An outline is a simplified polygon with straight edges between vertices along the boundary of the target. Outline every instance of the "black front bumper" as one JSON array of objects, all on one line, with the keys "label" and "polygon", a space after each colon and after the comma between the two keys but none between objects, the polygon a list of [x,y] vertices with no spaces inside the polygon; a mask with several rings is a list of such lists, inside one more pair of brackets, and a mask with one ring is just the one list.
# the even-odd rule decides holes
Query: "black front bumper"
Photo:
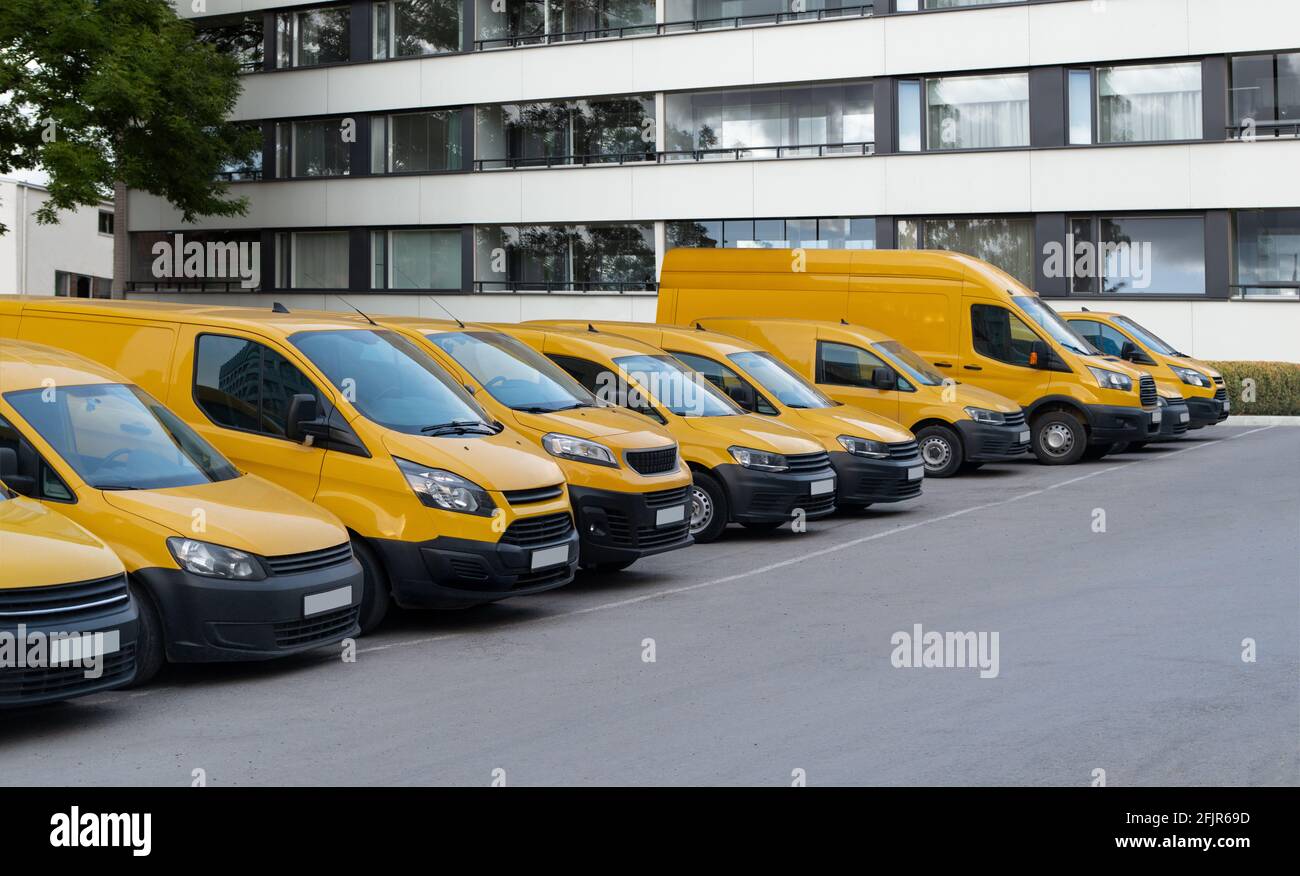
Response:
[{"label": "black front bumper", "polygon": [[958,420],[955,425],[962,439],[964,456],[967,461],[983,462],[998,461],[1015,458],[1029,451],[1031,441],[1029,437],[1021,437],[1030,433],[1030,427],[1023,421],[1017,424],[1001,424],[997,425],[977,422],[973,420]]},{"label": "black front bumper", "polygon": [[[836,502],[842,504],[889,503],[915,498],[921,494],[924,474],[924,465],[919,453],[909,458],[872,459],[841,451],[828,454],[837,479]],[[918,472],[917,477],[911,477],[911,472]]]},{"label": "black front bumper", "polygon": [[[695,542],[689,531],[690,513],[690,486],[645,493],[611,491],[570,486],[570,500],[576,515],[580,546],[580,562],[584,565],[625,562],[689,546]],[[661,513],[666,519],[663,525],[659,524]]]},{"label": "black front bumper", "polygon": [[731,522],[746,523],[768,523],[791,520],[796,509],[802,509],[806,519],[814,519],[831,514],[835,511],[836,489],[813,495],[812,484],[835,478],[835,470],[830,467],[814,471],[786,472],[764,472],[746,468],[737,464],[722,464],[711,471],[721,479],[727,494]]},{"label": "black front bumper", "polygon": [[1189,397],[1185,399],[1190,413],[1190,428],[1197,429],[1220,423],[1228,417],[1230,412],[1230,402],[1226,398]]},{"label": "black front bumper", "polygon": [[[70,699],[123,686],[135,678],[138,620],[137,605],[130,599],[125,605],[103,613],[64,622],[45,622],[26,625],[20,637],[17,623],[0,623],[0,634],[6,634],[15,647],[22,647],[24,642],[31,643],[33,634],[89,634],[101,632],[109,636],[116,632],[117,649],[100,657],[98,665],[22,666],[15,665],[0,669],[0,708],[17,708]],[[105,645],[111,644],[111,638],[103,641]],[[87,678],[87,671],[96,676]]]},{"label": "black front bumper", "polygon": [[[204,577],[176,569],[151,568],[132,573],[149,591],[161,612],[167,659],[174,662],[225,662],[265,660],[333,644],[359,634],[358,614],[363,585],[363,570],[354,558],[347,562],[296,574],[274,575],[260,581],[237,581]],[[328,606],[306,613],[308,596],[317,604]]]},{"label": "black front bumper", "polygon": [[1087,410],[1089,417],[1089,444],[1125,442],[1143,442],[1153,440],[1160,431],[1161,423],[1153,423],[1151,414],[1155,409],[1150,410],[1134,407],[1098,405],[1088,405]]},{"label": "black front bumper", "polygon": [[1162,441],[1175,440],[1187,432],[1190,427],[1190,412],[1187,404],[1177,403],[1162,407],[1162,420],[1157,436],[1148,440],[1153,441]]},{"label": "black front bumper", "polygon": [[[370,543],[378,551],[388,573],[395,603],[406,608],[462,608],[516,596],[539,593],[565,585],[573,580],[578,560],[579,542],[577,530],[570,526],[564,535],[535,544],[519,545],[503,542],[489,542],[443,536],[423,542],[409,542],[373,539]],[[567,548],[564,561],[533,570],[530,563],[534,552],[560,547]]]}]

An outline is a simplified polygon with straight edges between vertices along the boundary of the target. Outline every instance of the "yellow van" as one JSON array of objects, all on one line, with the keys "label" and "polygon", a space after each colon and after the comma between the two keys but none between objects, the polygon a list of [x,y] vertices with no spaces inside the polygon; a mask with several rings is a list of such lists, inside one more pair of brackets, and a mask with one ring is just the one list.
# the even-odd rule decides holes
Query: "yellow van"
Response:
[{"label": "yellow van", "polygon": [[1011,460],[1023,456],[1029,448],[1030,432],[1019,404],[993,392],[945,378],[912,351],[890,337],[860,326],[807,320],[717,318],[699,320],[695,323],[709,329],[737,334],[770,351],[836,401],[860,407],[904,425],[915,434],[928,477],[948,477],[978,468],[985,463]]},{"label": "yellow van", "polygon": [[978,259],[947,251],[842,250],[752,250],[676,248],[666,254],[661,274],[657,322],[684,325],[709,317],[797,317],[862,325],[890,335],[917,353],[936,372],[1008,397],[1023,408],[1031,429],[1031,449],[1044,464],[1067,464],[1106,453],[1118,442],[1145,441],[1159,433],[1161,415],[1154,378],[1118,360],[1097,355],[1045,302],[1007,273]]},{"label": "yellow van", "polygon": [[1230,415],[1230,403],[1223,375],[1205,363],[1187,356],[1129,317],[1115,313],[1093,312],[1085,308],[1080,312],[1064,312],[1060,315],[1081,335],[1105,355],[1117,357],[1142,368],[1148,368],[1158,381],[1176,379],[1178,392],[1184,397],[1189,413],[1189,428],[1195,430],[1221,422]]},{"label": "yellow van", "polygon": [[243,469],[289,489],[337,516],[349,530],[353,549],[365,572],[361,616],[363,633],[379,625],[391,601],[411,609],[463,607],[556,588],[572,580],[578,557],[577,539],[562,472],[551,458],[489,416],[464,389],[415,343],[366,319],[319,312],[291,313],[280,305],[256,308],[140,302],[0,296],[0,331],[75,349],[122,372],[156,395]]},{"label": "yellow van", "polygon": [[875,503],[896,502],[917,497],[921,493],[924,468],[915,436],[894,422],[857,407],[842,404],[827,397],[770,352],[742,338],[698,327],[693,329],[636,322],[565,323],[558,321],[527,322],[572,328],[590,324],[602,332],[616,333],[664,349],[710,382],[747,413],[776,418],[803,431],[820,441],[837,475],[837,508],[860,509]]},{"label": "yellow van", "polygon": [[242,474],[192,429],[140,387],[91,360],[47,346],[0,339],[0,479],[12,489],[64,514],[108,543],[123,563],[140,617],[136,651],[136,682],[148,681],[164,662],[210,662],[267,659],[335,643],[356,633],[361,573],[340,522],[323,510],[258,477]]},{"label": "yellow van", "polygon": [[486,325],[406,317],[376,317],[380,323],[417,341],[468,389],[489,412],[554,457],[564,473],[578,528],[580,567],[605,571],[621,570],[641,558],[692,545],[688,518],[690,473],[678,454],[676,443],[664,428],[624,409],[603,404],[552,361],[520,341]]},{"label": "yellow van", "polygon": [[528,325],[497,325],[502,330],[548,357],[603,401],[622,405],[664,426],[676,441],[692,475],[690,530],[698,543],[716,540],[730,521],[755,529],[775,529],[801,512],[806,520],[825,516],[835,511],[836,477],[823,446],[804,432],[770,419],[749,415],[663,350],[629,338],[590,329],[581,331]]},{"label": "yellow van", "polygon": [[[20,707],[71,698],[126,685],[134,678],[138,618],[122,564],[110,548],[91,533],[54,510],[14,493],[0,482],[0,645],[0,708]],[[0,469],[13,470],[15,460],[4,461],[14,450],[0,446]]]}]

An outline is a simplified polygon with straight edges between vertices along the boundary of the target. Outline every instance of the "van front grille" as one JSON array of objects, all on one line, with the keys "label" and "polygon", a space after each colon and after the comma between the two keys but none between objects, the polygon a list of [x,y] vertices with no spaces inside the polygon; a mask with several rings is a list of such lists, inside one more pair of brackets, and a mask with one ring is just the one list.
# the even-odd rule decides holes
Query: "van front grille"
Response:
[{"label": "van front grille", "polygon": [[556,499],[563,495],[563,485],[559,484],[540,488],[509,491],[504,491],[503,495],[508,503],[512,505],[532,504]]},{"label": "van front grille", "polygon": [[909,441],[905,442],[900,442],[887,445],[890,458],[901,459],[906,459],[919,458],[920,455],[918,442],[914,441]]},{"label": "van front grille", "polygon": [[1228,398],[1226,387],[1221,385],[1217,387],[1214,398],[1218,401],[1226,401]]},{"label": "van front grille", "polygon": [[357,605],[327,612],[297,621],[275,623],[274,630],[276,645],[280,648],[292,648],[315,642],[328,642],[336,640],[345,635],[357,625],[360,608]]},{"label": "van front grille", "polygon": [[19,705],[28,700],[72,697],[84,691],[96,690],[126,683],[135,673],[135,643],[123,644],[118,651],[102,657],[101,672],[98,678],[86,678],[87,666],[63,666],[0,670],[0,703]]},{"label": "van front grille", "polygon": [[573,529],[572,519],[567,512],[559,513],[519,519],[513,522],[502,535],[501,542],[521,547],[532,547],[552,543],[568,535]]},{"label": "van front grille", "polygon": [[82,582],[31,588],[0,589],[0,626],[25,624],[29,627],[59,625],[112,613],[126,606],[130,599],[126,576],[121,574],[110,577]]},{"label": "van front grille", "polygon": [[640,475],[653,475],[671,472],[677,470],[677,447],[674,445],[670,447],[651,450],[629,450],[624,454],[628,465]]},{"label": "van front grille", "polygon": [[1010,426],[1017,426],[1025,424],[1026,418],[1022,409],[1017,411],[1004,414],[1004,424]]},{"label": "van front grille", "polygon": [[322,569],[349,562],[353,556],[352,547],[348,541],[333,547],[314,551],[263,558],[272,575],[292,575]]},{"label": "van front grille", "polygon": [[786,456],[788,468],[792,472],[820,471],[830,467],[829,454],[823,451],[815,453]]},{"label": "van front grille", "polygon": [[1158,393],[1154,379],[1149,374],[1143,374],[1139,381],[1140,399],[1142,407],[1153,407],[1157,405]]},{"label": "van front grille", "polygon": [[654,509],[676,505],[685,504],[688,498],[688,486],[675,489],[652,492],[644,494],[644,499],[648,507]]}]

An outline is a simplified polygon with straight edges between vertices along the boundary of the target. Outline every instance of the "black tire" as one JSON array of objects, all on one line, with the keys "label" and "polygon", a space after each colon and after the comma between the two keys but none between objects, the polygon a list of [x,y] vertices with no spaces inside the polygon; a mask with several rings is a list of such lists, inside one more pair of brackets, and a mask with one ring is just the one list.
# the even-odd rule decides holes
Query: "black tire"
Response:
[{"label": "black tire", "polygon": [[767,531],[772,531],[777,529],[784,525],[786,521],[782,520],[775,521],[749,522],[742,522],[741,525],[747,529],[760,532]]},{"label": "black tire", "polygon": [[151,596],[133,580],[129,586],[139,617],[135,650],[136,670],[135,676],[128,686],[133,687],[145,685],[155,677],[166,661],[165,648],[165,638],[160,616]]},{"label": "black tire", "polygon": [[961,469],[961,473],[968,473],[976,471],[983,467],[984,462],[979,462],[967,461],[962,464]]},{"label": "black tire", "polygon": [[1114,451],[1115,445],[1113,442],[1103,442],[1088,445],[1084,451],[1083,458],[1087,460],[1099,460]]},{"label": "black tire", "polygon": [[1032,450],[1040,463],[1048,465],[1063,465],[1076,463],[1082,458],[1087,446],[1087,433],[1078,417],[1067,411],[1059,410],[1045,412],[1034,419],[1032,429]]},{"label": "black tire", "polygon": [[725,492],[720,482],[712,474],[694,470],[691,497],[690,530],[697,544],[709,543],[720,537],[730,518],[730,511]]},{"label": "black tire", "polygon": [[582,564],[581,568],[586,571],[601,573],[611,573],[623,571],[635,563],[636,559]]},{"label": "black tire", "polygon": [[388,577],[371,549],[360,538],[352,538],[352,544],[354,553],[362,567],[364,575],[363,590],[360,606],[359,620],[361,635],[366,635],[378,627],[388,613],[391,601],[391,593]]},{"label": "black tire", "polygon": [[944,425],[929,425],[915,432],[920,449],[927,477],[943,478],[955,476],[960,470],[964,460],[964,453],[959,434],[953,429]]}]

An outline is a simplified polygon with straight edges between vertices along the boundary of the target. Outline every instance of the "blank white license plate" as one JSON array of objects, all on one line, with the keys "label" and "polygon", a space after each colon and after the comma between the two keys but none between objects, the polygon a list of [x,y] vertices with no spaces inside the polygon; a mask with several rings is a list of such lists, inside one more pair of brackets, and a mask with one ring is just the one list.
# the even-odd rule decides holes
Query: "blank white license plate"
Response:
[{"label": "blank white license plate", "polygon": [[1226,400],[1223,403],[1223,410],[1226,412],[1230,411],[1231,409],[1230,401]]},{"label": "blank white license plate", "polygon": [[908,469],[908,480],[915,480],[922,479],[924,475],[924,467],[921,466]]},{"label": "blank white license plate", "polygon": [[72,638],[55,640],[51,643],[50,664],[54,666],[69,665],[120,651],[120,634],[118,630],[108,630],[98,636],[94,634],[85,634]]},{"label": "blank white license plate", "polygon": [[560,546],[534,551],[531,556],[531,569],[535,570],[568,562],[569,549],[567,545]]},{"label": "blank white license plate", "polygon": [[827,479],[825,480],[816,481],[811,484],[810,494],[814,496],[833,492],[835,488],[835,479]]},{"label": "blank white license plate", "polygon": [[304,617],[351,605],[353,598],[351,585],[337,589],[310,595],[304,596]]},{"label": "blank white license plate", "polygon": [[656,513],[656,526],[660,527],[683,521],[685,518],[685,505],[681,505],[659,509]]},{"label": "blank white license plate", "polygon": [[1189,412],[1181,412],[1179,416],[1180,416],[1180,422],[1189,422],[1190,418]]},{"label": "blank white license plate", "polygon": [[1151,421],[1153,424],[1157,424],[1161,423],[1162,419],[1162,414],[1159,410],[1151,413]]},{"label": "blank white license plate", "polygon": [[1019,442],[1027,442],[1030,440],[1031,434],[1029,430],[1025,430],[1020,432],[1019,437]]}]

